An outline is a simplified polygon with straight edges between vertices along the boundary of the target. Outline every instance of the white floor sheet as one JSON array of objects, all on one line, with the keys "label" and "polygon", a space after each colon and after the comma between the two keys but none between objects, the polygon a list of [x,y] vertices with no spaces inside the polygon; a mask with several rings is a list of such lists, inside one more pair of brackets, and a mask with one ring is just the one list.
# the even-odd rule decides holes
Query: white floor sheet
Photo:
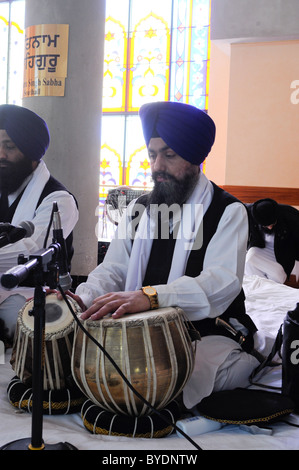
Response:
[{"label": "white floor sheet", "polygon": [[[45,442],[49,444],[68,441],[79,450],[126,451],[146,450],[151,451],[190,451],[195,450],[192,443],[174,433],[167,437],[159,439],[146,439],[96,435],[90,434],[84,427],[79,413],[62,416],[43,416],[43,437]],[[299,429],[284,423],[276,423],[271,426],[271,431],[266,433],[255,433],[253,428],[242,429],[236,425],[228,425],[217,431],[193,437],[194,441],[204,450],[299,450]],[[254,320],[260,331],[274,338],[288,310],[293,310],[299,301],[299,290],[282,285],[254,276],[244,277],[244,286],[247,311]],[[31,414],[19,411],[8,403],[6,388],[14,373],[9,362],[9,353],[5,358],[4,364],[0,364],[0,417],[1,421],[0,434],[0,447],[13,440],[31,437]],[[281,367],[267,369],[260,379],[264,384],[281,385]],[[288,419],[299,424],[299,415],[292,414]]]}]

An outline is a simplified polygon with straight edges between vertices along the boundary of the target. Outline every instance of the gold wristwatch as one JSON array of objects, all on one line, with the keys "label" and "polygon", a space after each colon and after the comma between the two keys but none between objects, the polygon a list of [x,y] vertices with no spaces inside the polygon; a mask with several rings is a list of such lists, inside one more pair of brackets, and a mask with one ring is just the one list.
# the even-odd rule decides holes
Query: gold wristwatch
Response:
[{"label": "gold wristwatch", "polygon": [[149,298],[151,309],[155,309],[159,308],[158,298],[157,294],[156,289],[150,286],[145,286],[147,287],[142,287],[141,289],[145,295]]}]

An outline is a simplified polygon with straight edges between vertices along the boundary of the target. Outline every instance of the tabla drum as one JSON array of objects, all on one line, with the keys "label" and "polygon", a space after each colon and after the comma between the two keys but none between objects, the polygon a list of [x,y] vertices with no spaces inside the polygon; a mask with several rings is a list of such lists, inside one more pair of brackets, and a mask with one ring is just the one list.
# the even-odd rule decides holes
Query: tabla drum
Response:
[{"label": "tabla drum", "polygon": [[[45,309],[45,337],[44,360],[44,373],[43,386],[44,390],[59,390],[65,388],[68,377],[71,377],[71,358],[75,321],[72,314],[64,300],[58,300],[56,294],[51,294],[46,296]],[[33,306],[33,299],[26,303],[19,313],[15,333],[11,359],[11,364],[13,369],[21,381],[27,385],[31,385],[33,368],[34,317],[31,313]],[[72,308],[78,316],[81,311],[77,303],[71,297],[67,296]]]},{"label": "tabla drum", "polygon": [[110,360],[92,340],[76,325],[73,345],[72,362],[72,371],[73,377],[79,388],[93,403],[111,412],[133,416],[142,416],[152,412],[151,406],[161,410],[181,392],[192,372],[194,363],[194,347],[189,336],[186,325],[184,312],[179,308],[164,308],[136,314],[128,314],[117,320],[110,317],[96,321],[86,320],[83,327],[99,342],[111,357],[134,388],[149,403],[144,403],[125,382]]}]

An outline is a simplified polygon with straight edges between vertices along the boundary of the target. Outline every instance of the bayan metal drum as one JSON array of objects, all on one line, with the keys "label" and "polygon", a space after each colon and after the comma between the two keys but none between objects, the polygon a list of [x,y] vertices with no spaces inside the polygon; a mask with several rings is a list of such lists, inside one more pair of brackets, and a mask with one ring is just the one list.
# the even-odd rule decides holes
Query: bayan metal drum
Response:
[{"label": "bayan metal drum", "polygon": [[[71,355],[75,321],[64,300],[58,300],[56,294],[51,294],[46,296],[45,313],[45,338],[44,361],[44,379],[43,386],[44,390],[59,390],[66,387],[66,382],[71,375]],[[32,381],[33,355],[34,325],[34,317],[31,313],[33,306],[33,299],[25,304],[18,316],[11,359],[12,368],[23,383],[30,385]],[[77,316],[81,311],[77,303],[68,296],[68,300]]]},{"label": "bayan metal drum", "polygon": [[106,317],[98,321],[85,320],[84,326],[87,330],[103,347],[112,358],[134,388],[151,406],[143,402],[129,387],[111,362],[101,350],[77,325],[73,344],[72,363],[73,378],[81,390],[92,402],[106,410],[119,414],[134,416],[146,415],[152,412],[152,407],[158,410],[166,407],[182,390],[192,371],[194,363],[194,347],[191,342],[186,325],[185,313],[179,308],[163,308],[137,314],[130,314],[116,320],[110,317]]}]

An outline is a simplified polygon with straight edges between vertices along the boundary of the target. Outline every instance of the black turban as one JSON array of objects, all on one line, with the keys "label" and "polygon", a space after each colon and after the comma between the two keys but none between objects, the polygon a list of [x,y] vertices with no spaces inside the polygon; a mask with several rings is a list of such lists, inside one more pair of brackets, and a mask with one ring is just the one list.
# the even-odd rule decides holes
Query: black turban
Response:
[{"label": "black turban", "polygon": [[152,137],[161,137],[169,147],[184,159],[193,164],[200,165],[205,159],[209,153],[214,142],[216,131],[214,121],[203,111],[195,107],[183,103],[173,102],[156,102],[142,105],[139,112],[142,124],[144,136],[147,146]]},{"label": "black turban", "polygon": [[278,205],[276,201],[272,199],[266,198],[267,199],[262,199],[255,202],[252,207],[252,212],[253,216],[257,223],[265,227],[274,224],[277,220]]},{"label": "black turban", "polygon": [[5,130],[10,138],[23,154],[27,158],[34,161],[39,161],[45,153],[49,145],[50,139],[49,131],[46,122],[32,111],[26,108],[14,105],[5,104],[0,106],[0,128]]}]

